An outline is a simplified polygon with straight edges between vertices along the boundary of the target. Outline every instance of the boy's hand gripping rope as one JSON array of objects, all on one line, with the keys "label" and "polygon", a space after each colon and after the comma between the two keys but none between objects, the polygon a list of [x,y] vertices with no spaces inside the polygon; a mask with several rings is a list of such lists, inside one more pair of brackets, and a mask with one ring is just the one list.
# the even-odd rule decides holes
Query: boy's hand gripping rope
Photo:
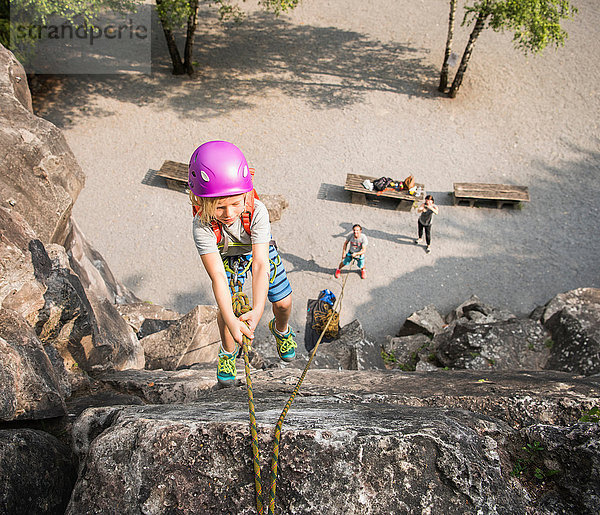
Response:
[{"label": "boy's hand gripping rope", "polygon": [[[248,397],[248,403],[249,411],[252,453],[253,457],[253,464],[255,480],[256,502],[257,512],[261,515],[263,514],[261,477],[258,446],[257,425],[255,415],[255,411],[248,351],[251,345],[251,340],[243,334],[242,341],[242,345],[245,368],[246,382]],[[237,317],[251,310],[248,298],[246,294],[240,291],[237,291],[232,297],[232,305],[234,313]]]},{"label": "boy's hand gripping rope", "polygon": [[[340,310],[346,282],[349,275],[347,274],[343,281],[340,295],[329,315],[327,322],[320,335],[305,367],[276,424],[274,435],[274,441],[271,465],[271,482],[269,500],[266,515],[275,515],[275,499],[278,468],[279,446],[282,425],[289,410],[311,365],[321,341],[333,319],[339,312],[336,308]],[[248,398],[254,472],[255,478],[256,502],[258,515],[263,515],[264,509],[262,495],[261,474],[258,447],[257,426],[255,416],[255,411],[252,388],[251,375],[248,353],[251,343],[249,338],[243,335],[242,340]],[[241,290],[241,286],[238,282],[239,290],[236,286],[236,292],[232,296],[232,306],[236,317],[251,310],[248,297]],[[234,286],[232,277],[231,286]]]}]

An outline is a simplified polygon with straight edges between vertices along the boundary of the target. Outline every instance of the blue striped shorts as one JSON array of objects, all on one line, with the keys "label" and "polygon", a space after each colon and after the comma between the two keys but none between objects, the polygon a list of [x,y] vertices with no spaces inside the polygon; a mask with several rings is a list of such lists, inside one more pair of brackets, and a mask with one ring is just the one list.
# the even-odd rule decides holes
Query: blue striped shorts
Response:
[{"label": "blue striped shorts", "polygon": [[[270,244],[269,249],[269,259],[270,269],[268,298],[271,303],[276,302],[283,299],[292,293],[292,289],[290,284],[282,261],[275,246]],[[242,287],[251,268],[252,253],[239,256],[225,257],[223,260],[228,281],[228,284],[233,274],[233,264],[235,260],[239,260],[237,279]],[[230,290],[233,290],[230,283]],[[231,291],[232,295],[235,292]]]}]

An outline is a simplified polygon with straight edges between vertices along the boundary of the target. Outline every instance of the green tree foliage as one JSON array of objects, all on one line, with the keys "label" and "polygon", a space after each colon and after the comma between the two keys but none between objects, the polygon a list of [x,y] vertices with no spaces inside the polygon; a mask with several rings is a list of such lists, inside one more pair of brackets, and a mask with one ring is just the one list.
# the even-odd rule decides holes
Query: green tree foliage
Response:
[{"label": "green tree foliage", "polygon": [[[194,71],[192,57],[199,0],[156,0],[157,12],[165,36],[173,67],[173,75],[187,74],[191,75]],[[242,22],[245,13],[236,5],[231,4],[226,0],[215,0],[212,4],[218,6],[220,21],[229,21]],[[294,8],[298,5],[299,0],[261,0],[260,3],[264,9],[276,15]],[[184,55],[183,60],[175,40],[175,30],[186,29],[186,37],[184,47]]]},{"label": "green tree foliage", "polygon": [[[465,5],[465,14],[462,25],[473,26],[469,39],[453,82],[448,93],[451,98],[455,97],[462,82],[474,45],[482,30],[490,28],[498,32],[508,31],[513,33],[513,45],[525,53],[540,54],[549,44],[558,47],[563,46],[568,36],[566,32],[560,25],[563,20],[572,18],[577,12],[576,8],[570,4],[569,0],[476,0],[470,4]],[[451,38],[448,38],[446,50],[446,55],[450,55]],[[451,25],[453,4],[451,0]],[[444,78],[442,69],[441,85]]]}]

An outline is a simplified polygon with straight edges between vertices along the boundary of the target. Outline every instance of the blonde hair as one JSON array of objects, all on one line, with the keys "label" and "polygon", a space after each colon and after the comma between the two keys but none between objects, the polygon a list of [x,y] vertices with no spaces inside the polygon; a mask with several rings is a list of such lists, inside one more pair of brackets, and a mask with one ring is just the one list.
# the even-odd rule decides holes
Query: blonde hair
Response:
[{"label": "blonde hair", "polygon": [[[216,211],[218,203],[223,199],[230,196],[210,197],[197,197],[190,189],[189,196],[192,206],[199,208],[198,216],[199,216],[201,222],[206,223],[211,223],[216,217]],[[239,195],[244,195],[244,202],[245,204],[247,192]],[[230,195],[234,197],[238,195]]]},{"label": "blonde hair", "polygon": [[199,211],[198,215],[201,222],[206,223],[210,223],[215,217],[216,208],[217,204],[223,197],[197,197],[190,189],[189,196],[192,206],[195,206],[199,208]]}]

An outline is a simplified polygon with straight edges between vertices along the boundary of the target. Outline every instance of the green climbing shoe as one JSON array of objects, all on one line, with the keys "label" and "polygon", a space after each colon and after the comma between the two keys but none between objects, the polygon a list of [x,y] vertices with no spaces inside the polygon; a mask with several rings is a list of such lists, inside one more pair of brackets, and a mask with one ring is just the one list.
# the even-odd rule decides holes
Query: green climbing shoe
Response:
[{"label": "green climbing shoe", "polygon": [[275,324],[275,320],[274,318],[269,322],[268,327],[276,339],[278,354],[282,360],[288,362],[292,361],[295,357],[297,344],[294,340],[295,333],[290,329],[284,334],[279,333],[276,329]]},{"label": "green climbing shoe", "polygon": [[230,354],[221,350],[218,355],[217,376],[218,383],[222,386],[227,387],[234,385],[237,373],[236,368],[236,362],[237,350]]}]

